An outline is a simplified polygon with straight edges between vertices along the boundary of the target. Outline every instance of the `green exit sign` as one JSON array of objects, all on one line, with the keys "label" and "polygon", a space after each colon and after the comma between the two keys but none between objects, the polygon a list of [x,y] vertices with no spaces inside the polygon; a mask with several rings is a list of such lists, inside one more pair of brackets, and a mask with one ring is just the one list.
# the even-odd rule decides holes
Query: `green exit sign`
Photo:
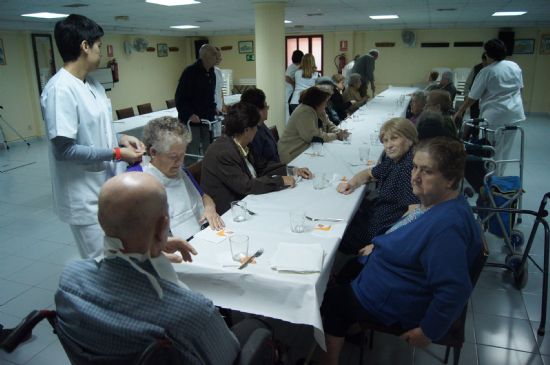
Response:
[{"label": "green exit sign", "polygon": [[246,57],[246,61],[255,61],[255,54],[247,54]]}]

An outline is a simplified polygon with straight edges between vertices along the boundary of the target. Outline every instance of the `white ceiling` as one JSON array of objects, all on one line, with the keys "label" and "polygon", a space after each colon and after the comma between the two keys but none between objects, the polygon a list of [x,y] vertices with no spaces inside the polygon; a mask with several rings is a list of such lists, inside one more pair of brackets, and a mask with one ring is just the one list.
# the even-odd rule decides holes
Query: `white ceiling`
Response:
[{"label": "white ceiling", "polygon": [[[533,27],[550,26],[550,0],[289,0],[286,6],[286,19],[293,23],[286,25],[287,32],[302,31],[357,30],[374,29],[409,29],[491,27]],[[169,7],[146,3],[142,0],[0,0],[0,29],[11,30],[52,31],[56,20],[25,18],[21,14],[47,11],[61,13],[77,13],[85,15],[96,21],[108,32],[137,34],[179,35],[184,36],[254,33],[254,5],[251,0],[201,0],[201,4]],[[494,11],[527,11],[526,15],[514,17],[491,17]],[[400,18],[395,20],[371,20],[368,15],[398,14]],[[199,25],[200,29],[184,30],[170,30],[169,26],[183,24]],[[129,21],[123,22],[115,21],[114,16],[129,15]],[[65,6],[71,4],[87,4],[90,6],[74,8]],[[307,16],[311,13],[322,13],[322,16]],[[438,11],[447,8],[457,9],[453,11]]]}]

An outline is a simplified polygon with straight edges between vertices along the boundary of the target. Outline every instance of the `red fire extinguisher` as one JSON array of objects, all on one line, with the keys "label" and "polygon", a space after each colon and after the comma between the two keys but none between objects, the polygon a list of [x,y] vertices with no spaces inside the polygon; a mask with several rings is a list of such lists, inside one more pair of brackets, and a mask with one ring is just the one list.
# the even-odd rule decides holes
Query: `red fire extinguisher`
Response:
[{"label": "red fire extinguisher", "polygon": [[337,69],[337,72],[341,74],[343,69],[347,63],[346,60],[345,54],[342,53],[342,54],[337,55],[334,60],[334,63]]},{"label": "red fire extinguisher", "polygon": [[119,82],[119,77],[118,64],[114,58],[108,62],[107,65],[111,68],[113,80],[113,82]]}]

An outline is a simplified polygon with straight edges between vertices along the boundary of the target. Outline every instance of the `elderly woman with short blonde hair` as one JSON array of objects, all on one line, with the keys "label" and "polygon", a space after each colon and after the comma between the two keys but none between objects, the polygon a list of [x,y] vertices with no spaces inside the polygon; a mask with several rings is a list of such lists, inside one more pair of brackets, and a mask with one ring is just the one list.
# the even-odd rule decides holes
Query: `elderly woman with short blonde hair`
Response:
[{"label": "elderly woman with short blonde hair", "polygon": [[352,73],[349,77],[348,86],[343,93],[344,102],[349,102],[352,104],[347,110],[348,114],[352,114],[358,109],[366,103],[368,98],[366,95],[363,98],[360,94],[360,90],[362,83],[361,79],[361,75],[357,73]]},{"label": "elderly woman with short blonde hair", "polygon": [[343,194],[350,194],[358,187],[371,181],[377,181],[377,198],[366,200],[359,209],[344,235],[339,250],[345,253],[355,254],[362,248],[369,243],[373,237],[382,233],[393,224],[408,210],[410,205],[417,204],[418,200],[412,192],[411,181],[412,159],[413,155],[412,148],[418,141],[417,130],[410,120],[403,118],[393,118],[384,123],[379,134],[380,141],[384,146],[384,152],[379,163],[375,166],[361,171],[348,181],[340,183],[336,190]]}]

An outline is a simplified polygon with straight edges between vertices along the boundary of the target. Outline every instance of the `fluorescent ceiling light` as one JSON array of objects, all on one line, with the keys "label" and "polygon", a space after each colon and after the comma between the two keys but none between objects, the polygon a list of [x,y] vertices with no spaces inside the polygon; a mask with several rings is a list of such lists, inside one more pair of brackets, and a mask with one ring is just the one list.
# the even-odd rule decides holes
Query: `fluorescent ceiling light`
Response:
[{"label": "fluorescent ceiling light", "polygon": [[518,16],[523,15],[527,13],[526,11],[512,11],[508,12],[496,12],[491,15],[493,16]]},{"label": "fluorescent ceiling light", "polygon": [[197,4],[201,3],[199,1],[191,0],[144,0],[148,3],[151,3],[160,5],[169,6],[173,6],[186,5]]},{"label": "fluorescent ceiling light", "polygon": [[199,28],[199,26],[191,25],[180,25],[176,26],[170,26],[170,28],[181,29],[188,29]]},{"label": "fluorescent ceiling light", "polygon": [[292,23],[292,21],[288,20],[284,20],[284,23],[287,24]]},{"label": "fluorescent ceiling light", "polygon": [[23,14],[21,16],[29,17],[42,18],[50,19],[59,18],[63,18],[68,16],[68,14],[53,13],[47,12],[41,12],[37,13]]},{"label": "fluorescent ceiling light", "polygon": [[397,15],[377,15],[375,16],[370,16],[368,17],[375,20],[386,19],[396,19],[400,17]]}]

